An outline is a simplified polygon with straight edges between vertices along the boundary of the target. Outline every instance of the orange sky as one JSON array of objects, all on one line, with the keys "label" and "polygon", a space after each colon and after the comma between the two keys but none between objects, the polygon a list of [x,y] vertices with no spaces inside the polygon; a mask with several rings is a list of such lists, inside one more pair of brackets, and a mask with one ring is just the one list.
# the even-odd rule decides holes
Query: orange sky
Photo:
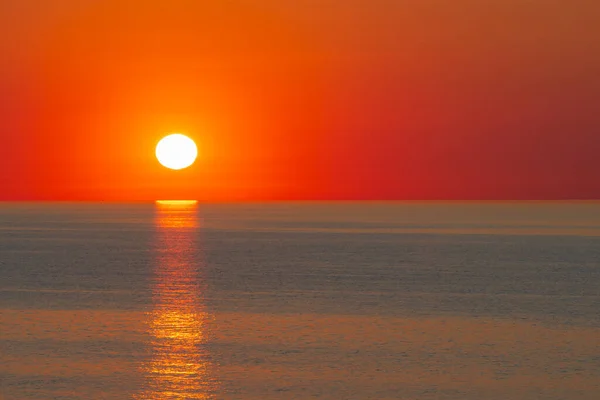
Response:
[{"label": "orange sky", "polygon": [[[0,114],[1,120],[0,199],[147,200],[158,198],[194,198],[212,200],[276,199],[533,198],[600,198],[600,118],[597,113],[600,102],[600,3],[595,1],[509,0],[370,0],[234,1],[154,0],[3,0],[0,4],[0,49],[4,58],[0,66]],[[154,147],[160,136],[172,132],[187,133],[199,143],[200,159],[194,167],[177,173],[160,167],[154,157]]]}]

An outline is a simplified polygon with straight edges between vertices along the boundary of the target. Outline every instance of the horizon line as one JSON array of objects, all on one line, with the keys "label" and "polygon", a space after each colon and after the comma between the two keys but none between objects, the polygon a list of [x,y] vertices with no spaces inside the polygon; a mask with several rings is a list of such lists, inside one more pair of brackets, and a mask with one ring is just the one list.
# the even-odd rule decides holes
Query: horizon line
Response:
[{"label": "horizon line", "polygon": [[600,202],[600,198],[581,199],[577,198],[569,199],[569,198],[564,199],[250,199],[238,200],[216,199],[207,200],[193,199],[158,199],[136,200],[117,200],[95,199],[9,199],[4,200],[0,199],[0,203],[101,203],[124,204],[172,204],[177,203],[181,204],[185,203],[192,204],[217,204],[240,203],[593,203]]}]

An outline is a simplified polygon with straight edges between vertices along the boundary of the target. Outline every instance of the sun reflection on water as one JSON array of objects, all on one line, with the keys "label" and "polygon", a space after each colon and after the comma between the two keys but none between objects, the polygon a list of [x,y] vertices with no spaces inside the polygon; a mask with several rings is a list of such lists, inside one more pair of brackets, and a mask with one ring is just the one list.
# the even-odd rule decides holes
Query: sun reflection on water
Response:
[{"label": "sun reflection on water", "polygon": [[196,202],[177,202],[161,201],[156,203],[156,219],[157,237],[155,249],[156,264],[153,278],[152,291],[154,307],[148,318],[151,358],[143,367],[146,380],[146,390],[135,398],[139,399],[212,399],[215,391],[215,382],[211,375],[211,366],[207,346],[207,334],[210,317],[203,304],[201,251],[198,247],[197,240],[198,219]]}]

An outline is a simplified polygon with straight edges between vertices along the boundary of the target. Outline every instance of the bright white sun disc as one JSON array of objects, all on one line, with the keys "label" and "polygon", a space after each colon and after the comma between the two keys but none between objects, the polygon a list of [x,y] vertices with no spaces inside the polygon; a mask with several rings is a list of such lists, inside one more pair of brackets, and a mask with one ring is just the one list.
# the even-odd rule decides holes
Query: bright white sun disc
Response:
[{"label": "bright white sun disc", "polygon": [[176,170],[182,169],[188,167],[193,164],[197,157],[198,153],[197,147],[194,141],[190,138],[182,134],[171,134],[160,140],[156,147],[156,156],[160,164],[168,168]]}]

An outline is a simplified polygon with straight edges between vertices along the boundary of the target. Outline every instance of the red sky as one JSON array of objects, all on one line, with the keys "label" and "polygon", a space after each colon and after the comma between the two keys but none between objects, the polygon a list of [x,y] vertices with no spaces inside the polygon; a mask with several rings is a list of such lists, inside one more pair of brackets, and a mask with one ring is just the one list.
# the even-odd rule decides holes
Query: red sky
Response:
[{"label": "red sky", "polygon": [[[213,200],[278,199],[559,199],[600,198],[600,3],[595,0],[301,0],[209,1],[181,0],[0,0],[0,200],[149,200],[159,198],[193,198]],[[174,173],[158,165],[152,152],[159,137],[172,132],[187,133],[199,143],[200,159],[192,168]]]}]

